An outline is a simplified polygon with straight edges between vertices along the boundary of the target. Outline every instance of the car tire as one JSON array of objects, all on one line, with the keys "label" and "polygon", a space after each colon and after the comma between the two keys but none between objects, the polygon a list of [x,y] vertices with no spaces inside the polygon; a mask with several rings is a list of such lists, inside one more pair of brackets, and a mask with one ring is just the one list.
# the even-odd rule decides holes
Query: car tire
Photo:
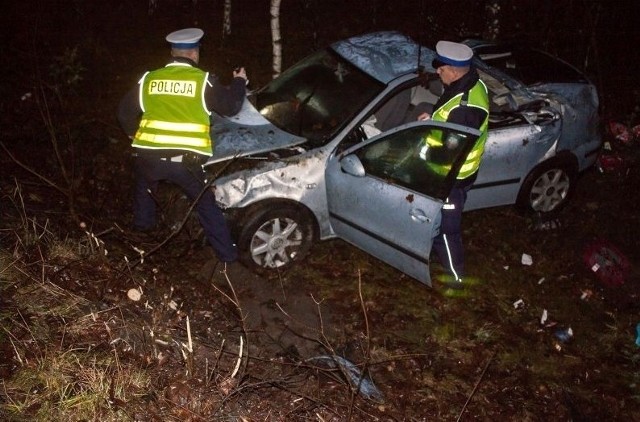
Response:
[{"label": "car tire", "polygon": [[528,211],[532,211],[542,215],[558,211],[566,205],[573,192],[577,178],[577,170],[575,165],[570,159],[553,159],[540,164],[531,171],[524,181],[517,198],[517,206]]},{"label": "car tire", "polygon": [[293,262],[302,259],[309,251],[314,241],[315,236],[312,218],[307,210],[288,204],[282,204],[264,203],[249,212],[239,225],[238,246],[240,260],[248,267],[254,270],[262,270],[285,269],[291,266]]}]

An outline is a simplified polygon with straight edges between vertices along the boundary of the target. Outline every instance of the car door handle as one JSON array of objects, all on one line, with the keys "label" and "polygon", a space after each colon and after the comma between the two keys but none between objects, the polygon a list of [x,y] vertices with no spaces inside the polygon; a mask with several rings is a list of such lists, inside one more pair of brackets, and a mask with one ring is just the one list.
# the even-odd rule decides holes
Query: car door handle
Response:
[{"label": "car door handle", "polygon": [[423,210],[417,209],[411,209],[410,213],[412,220],[422,223],[429,223],[431,222],[431,218],[426,215]]}]

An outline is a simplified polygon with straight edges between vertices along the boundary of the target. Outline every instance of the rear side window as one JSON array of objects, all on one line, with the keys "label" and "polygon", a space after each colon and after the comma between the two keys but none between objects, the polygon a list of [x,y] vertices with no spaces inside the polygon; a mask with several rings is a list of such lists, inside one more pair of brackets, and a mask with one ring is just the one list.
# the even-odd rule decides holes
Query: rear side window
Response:
[{"label": "rear side window", "polygon": [[539,83],[548,83],[552,82],[561,83],[587,83],[586,78],[576,69],[570,65],[544,52],[523,47],[515,48],[510,48],[503,46],[488,46],[481,47],[476,50],[477,55],[487,64],[500,70],[514,78],[529,86]]}]

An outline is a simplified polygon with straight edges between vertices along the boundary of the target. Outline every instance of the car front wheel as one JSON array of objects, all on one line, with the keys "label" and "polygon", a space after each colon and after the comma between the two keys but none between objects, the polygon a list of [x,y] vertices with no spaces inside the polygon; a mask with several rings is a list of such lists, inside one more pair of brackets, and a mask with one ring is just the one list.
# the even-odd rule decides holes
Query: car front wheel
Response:
[{"label": "car front wheel", "polygon": [[268,269],[285,268],[289,266],[295,261],[299,260],[309,252],[314,239],[314,232],[310,217],[307,211],[290,205],[263,204],[254,210],[241,222],[238,240],[238,248],[241,261],[246,265],[255,269]]},{"label": "car front wheel", "polygon": [[542,164],[535,168],[526,178],[519,193],[517,203],[519,207],[543,214],[559,210],[566,205],[570,197],[576,182],[577,173],[574,166],[570,163],[563,160],[553,160]]}]

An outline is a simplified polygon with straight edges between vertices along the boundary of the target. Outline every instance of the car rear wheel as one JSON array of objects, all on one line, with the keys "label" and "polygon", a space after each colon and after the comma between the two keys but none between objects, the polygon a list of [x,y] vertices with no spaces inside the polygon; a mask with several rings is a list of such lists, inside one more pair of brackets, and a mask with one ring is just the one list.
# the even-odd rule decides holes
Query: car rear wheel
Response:
[{"label": "car rear wheel", "polygon": [[238,245],[240,260],[249,267],[255,269],[282,269],[290,266],[293,262],[301,259],[309,252],[314,239],[314,229],[308,211],[289,205],[275,205],[268,202],[249,213],[241,223],[238,239]]},{"label": "car rear wheel", "polygon": [[527,177],[524,182],[518,195],[517,204],[521,208],[533,211],[542,214],[558,211],[565,206],[569,199],[574,188],[576,181],[577,172],[574,165],[568,160],[550,160],[536,167]]}]

